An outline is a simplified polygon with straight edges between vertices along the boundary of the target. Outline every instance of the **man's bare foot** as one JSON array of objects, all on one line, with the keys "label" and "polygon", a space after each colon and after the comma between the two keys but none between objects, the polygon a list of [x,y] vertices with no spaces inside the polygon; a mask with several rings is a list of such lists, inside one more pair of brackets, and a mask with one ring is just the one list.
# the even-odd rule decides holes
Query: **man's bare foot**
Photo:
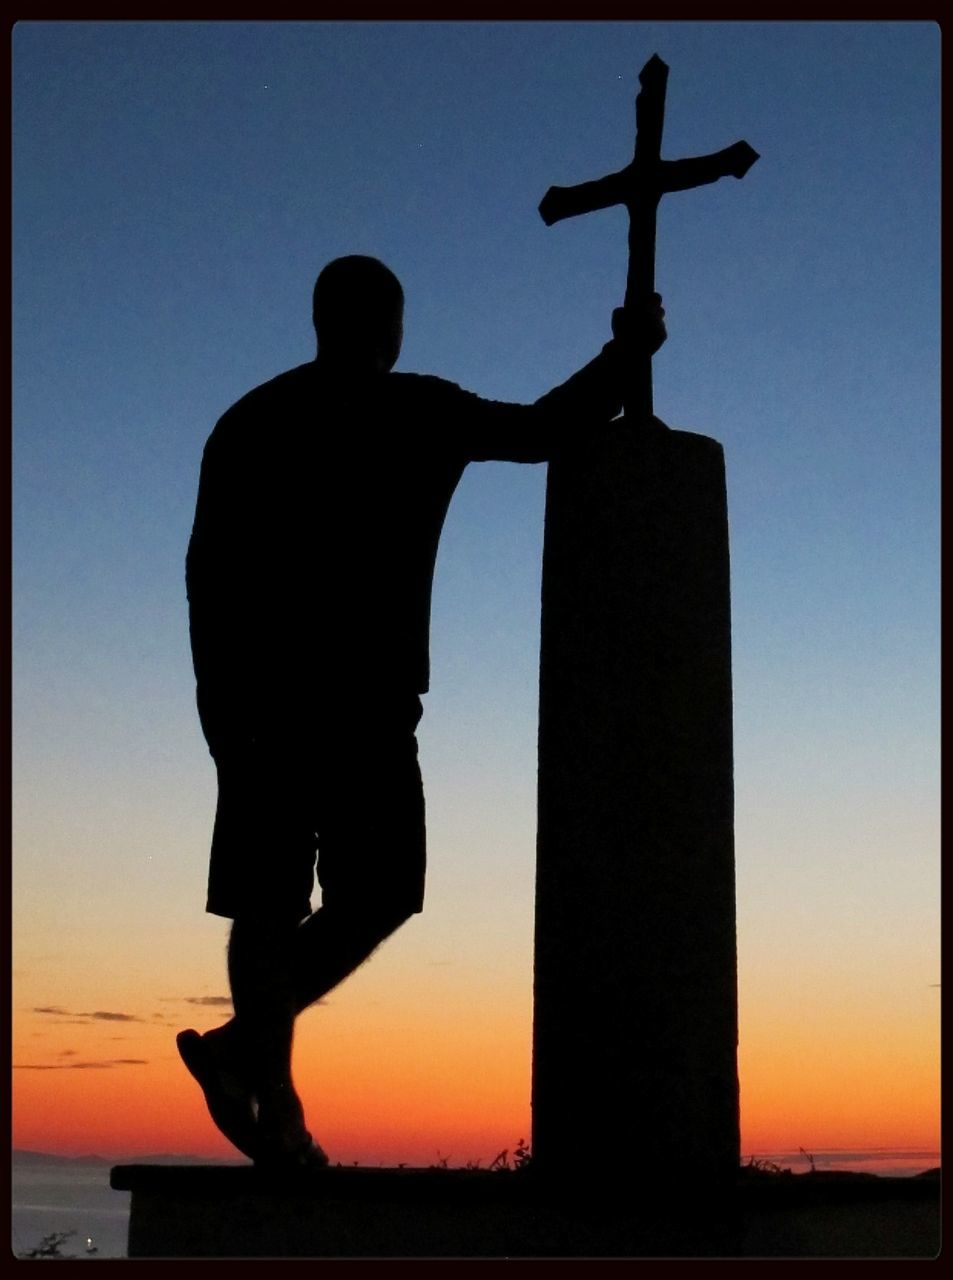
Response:
[{"label": "man's bare foot", "polygon": [[185,1065],[202,1089],[211,1118],[222,1133],[237,1149],[250,1158],[256,1158],[258,1139],[256,1123],[256,1104],[241,1070],[231,1035],[226,1026],[201,1035],[193,1029],[181,1031],[176,1038],[177,1049]]}]

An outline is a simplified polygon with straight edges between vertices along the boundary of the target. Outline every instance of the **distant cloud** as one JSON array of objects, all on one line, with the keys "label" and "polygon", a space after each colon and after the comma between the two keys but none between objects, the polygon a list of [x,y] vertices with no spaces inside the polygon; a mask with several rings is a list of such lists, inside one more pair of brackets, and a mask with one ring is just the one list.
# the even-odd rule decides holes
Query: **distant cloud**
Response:
[{"label": "distant cloud", "polygon": [[122,1012],[101,1011],[85,1012],[68,1011],[58,1006],[42,1006],[33,1008],[33,1013],[69,1019],[73,1022],[97,1021],[131,1022],[143,1022],[142,1018]]},{"label": "distant cloud", "polygon": [[118,1012],[96,1011],[91,1013],[80,1013],[75,1016],[97,1020],[127,1022],[140,1022],[144,1020],[136,1016]]},{"label": "distant cloud", "polygon": [[75,1056],[78,1052],[74,1049],[66,1049],[61,1051],[59,1057]]},{"label": "distant cloud", "polygon": [[96,1069],[104,1069],[126,1065],[147,1065],[148,1060],[128,1058],[119,1058],[105,1061],[84,1061],[64,1063],[44,1064],[13,1064],[13,1069],[45,1071],[49,1070]]},{"label": "distant cloud", "polygon": [[198,997],[184,997],[186,1003],[203,1006],[232,1006],[232,999],[228,996],[202,996]]}]

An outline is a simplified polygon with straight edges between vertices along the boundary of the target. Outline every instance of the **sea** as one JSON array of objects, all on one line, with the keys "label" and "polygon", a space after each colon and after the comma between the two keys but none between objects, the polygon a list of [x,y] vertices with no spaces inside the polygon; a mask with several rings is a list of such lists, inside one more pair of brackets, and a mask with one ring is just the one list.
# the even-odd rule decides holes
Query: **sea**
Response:
[{"label": "sea", "polygon": [[15,1257],[28,1256],[52,1236],[59,1236],[57,1257],[79,1260],[127,1258],[127,1248],[131,1193],[112,1190],[109,1184],[110,1169],[116,1164],[159,1164],[196,1165],[244,1163],[165,1154],[105,1158],[96,1155],[76,1158],[13,1149],[11,1167],[11,1250]]},{"label": "sea", "polygon": [[80,1259],[126,1258],[131,1193],[113,1191],[108,1184],[111,1162],[104,1160],[86,1164],[80,1160],[59,1162],[18,1158],[21,1153],[14,1153],[12,1168],[11,1246],[14,1256],[21,1257],[40,1247],[45,1238],[55,1234],[71,1233],[60,1243],[58,1256]]},{"label": "sea", "polygon": [[[59,1256],[82,1260],[126,1257],[131,1193],[111,1190],[108,1171],[116,1163],[206,1163],[191,1157],[164,1156],[108,1159],[97,1157],[71,1159],[39,1153],[14,1151],[12,1165],[11,1243],[14,1256],[22,1257],[40,1246],[47,1236],[69,1233],[59,1246]],[[819,1170],[836,1169],[869,1172],[884,1176],[913,1176],[940,1165],[940,1153],[932,1151],[881,1148],[849,1151],[746,1152],[743,1163],[753,1160],[803,1173],[814,1167]]]}]

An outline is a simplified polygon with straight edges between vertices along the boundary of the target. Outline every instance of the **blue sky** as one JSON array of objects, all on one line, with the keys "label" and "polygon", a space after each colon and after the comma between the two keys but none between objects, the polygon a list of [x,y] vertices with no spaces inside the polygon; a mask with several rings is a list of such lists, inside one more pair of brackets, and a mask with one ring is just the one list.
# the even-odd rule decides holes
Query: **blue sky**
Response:
[{"label": "blue sky", "polygon": [[[342,252],[374,253],[398,272],[408,296],[402,369],[437,373],[492,398],[531,401],[599,351],[625,287],[626,217],[618,208],[545,228],[535,209],[545,190],[617,170],[631,155],[637,70],[654,51],[670,64],[663,155],[700,155],[745,137],[762,156],[746,178],[667,197],[660,210],[657,276],[671,335],[655,362],[656,412],[671,425],[715,436],[726,448],[732,552],[739,914],[743,993],[766,991],[794,966],[862,967],[914,985],[938,981],[939,29],[932,23],[18,23],[13,32],[15,838],[24,954],[43,931],[44,882],[58,885],[69,938],[115,933],[114,952],[130,946],[122,916],[145,938],[175,924],[199,932],[213,778],[194,712],[182,570],[203,443],[218,415],[248,388],[313,355],[309,293],[319,267]],[[525,975],[531,929],[539,579],[545,468],[487,464],[470,468],[454,499],[439,557],[433,617],[433,677],[421,739],[431,816],[432,914],[420,950],[455,947],[470,913],[474,970],[488,947]]]}]

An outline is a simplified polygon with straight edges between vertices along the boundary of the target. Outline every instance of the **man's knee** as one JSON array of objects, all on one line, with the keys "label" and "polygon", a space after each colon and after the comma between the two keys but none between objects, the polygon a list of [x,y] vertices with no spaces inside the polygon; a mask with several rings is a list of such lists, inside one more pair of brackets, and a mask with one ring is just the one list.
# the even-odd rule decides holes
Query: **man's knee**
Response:
[{"label": "man's knee", "polygon": [[400,927],[414,914],[413,910],[402,905],[396,904],[372,904],[362,913],[364,926],[370,936],[381,942],[393,933]]},{"label": "man's knee", "polygon": [[278,907],[271,909],[267,904],[239,910],[234,914],[230,938],[231,942],[240,944],[247,941],[253,944],[275,942],[292,936],[301,922],[301,912]]},{"label": "man's knee", "polygon": [[361,900],[342,900],[323,905],[322,910],[334,923],[343,936],[353,939],[357,946],[375,946],[393,933],[416,912],[414,906],[396,902],[369,901],[365,898]]},{"label": "man's knee", "polygon": [[376,914],[372,913],[371,918],[383,938],[394,932],[411,918],[416,912],[415,907],[404,905],[398,905],[393,907],[384,908]]}]

